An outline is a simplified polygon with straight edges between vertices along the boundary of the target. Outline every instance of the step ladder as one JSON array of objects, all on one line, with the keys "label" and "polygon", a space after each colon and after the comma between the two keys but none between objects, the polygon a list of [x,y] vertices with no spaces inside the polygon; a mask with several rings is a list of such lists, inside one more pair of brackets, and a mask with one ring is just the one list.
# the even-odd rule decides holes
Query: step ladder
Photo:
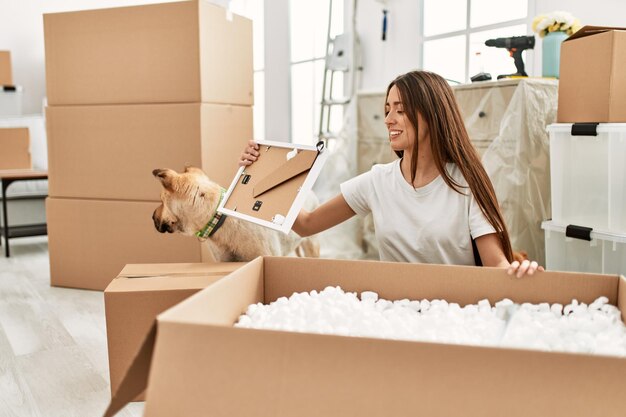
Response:
[{"label": "step ladder", "polygon": [[[331,37],[331,32],[333,0],[330,0],[325,63],[322,86],[321,108],[318,135],[318,140],[323,140],[336,138],[338,133],[330,131],[331,110],[337,106],[345,106],[350,103],[355,91],[357,80],[357,72],[360,73],[358,39],[355,33],[356,6],[357,0],[353,0],[352,26],[351,31]],[[336,77],[342,77],[347,86],[340,97],[336,97]]]}]

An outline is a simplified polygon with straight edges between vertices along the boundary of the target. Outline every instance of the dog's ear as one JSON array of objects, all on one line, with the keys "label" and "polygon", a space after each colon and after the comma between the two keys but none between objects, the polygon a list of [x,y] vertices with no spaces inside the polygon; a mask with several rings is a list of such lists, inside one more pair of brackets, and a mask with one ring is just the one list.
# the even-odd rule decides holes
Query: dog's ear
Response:
[{"label": "dog's ear", "polygon": [[184,172],[185,174],[190,173],[201,174],[199,175],[207,176],[206,175],[203,170],[194,166],[188,165],[186,165],[184,169]]},{"label": "dog's ear", "polygon": [[160,180],[164,188],[168,190],[172,190],[174,176],[177,175],[176,172],[170,169],[156,169],[152,171],[153,175]]},{"label": "dog's ear", "polygon": [[191,165],[185,165],[184,169],[184,173],[192,173],[194,172],[204,174],[204,173],[201,169]]}]

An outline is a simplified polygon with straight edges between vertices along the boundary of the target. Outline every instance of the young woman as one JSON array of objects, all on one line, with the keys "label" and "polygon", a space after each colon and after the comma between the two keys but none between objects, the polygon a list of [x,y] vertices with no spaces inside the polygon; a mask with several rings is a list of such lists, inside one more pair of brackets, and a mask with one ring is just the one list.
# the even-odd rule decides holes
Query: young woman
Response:
[{"label": "young woman", "polygon": [[[292,229],[302,237],[315,234],[343,222],[356,214],[365,215],[372,212],[381,260],[390,261],[507,267],[509,274],[530,275],[543,268],[533,261],[514,261],[507,229],[499,207],[493,187],[468,136],[452,90],[444,79],[436,74],[424,71],[412,71],[396,78],[387,89],[385,108],[385,123],[389,132],[389,143],[400,159],[388,164],[376,165],[369,171],[341,184],[341,193],[312,212],[301,211]],[[241,156],[239,165],[249,165],[259,158],[258,145],[251,140]]]}]

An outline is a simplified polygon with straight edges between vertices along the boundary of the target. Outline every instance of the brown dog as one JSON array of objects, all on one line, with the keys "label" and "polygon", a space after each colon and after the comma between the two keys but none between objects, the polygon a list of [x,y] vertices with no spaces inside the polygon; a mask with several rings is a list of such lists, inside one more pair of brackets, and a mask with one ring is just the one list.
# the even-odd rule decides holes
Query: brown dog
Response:
[{"label": "brown dog", "polygon": [[526,251],[522,250],[520,251],[513,251],[513,259],[514,261],[523,262],[524,260],[528,260],[528,255]]},{"label": "brown dog", "polygon": [[210,180],[202,170],[192,167],[187,167],[182,174],[170,169],[155,169],[152,174],[162,182],[161,203],[153,213],[153,219],[156,229],[162,233],[180,233],[190,236],[197,236],[198,232],[206,228],[209,223],[219,224],[212,234],[204,233],[200,239],[208,239],[217,261],[249,261],[259,256],[285,256],[295,252],[296,256],[319,257],[319,245],[315,237],[301,238],[292,231],[287,236],[280,232],[230,216],[215,217],[222,190],[221,186]]}]

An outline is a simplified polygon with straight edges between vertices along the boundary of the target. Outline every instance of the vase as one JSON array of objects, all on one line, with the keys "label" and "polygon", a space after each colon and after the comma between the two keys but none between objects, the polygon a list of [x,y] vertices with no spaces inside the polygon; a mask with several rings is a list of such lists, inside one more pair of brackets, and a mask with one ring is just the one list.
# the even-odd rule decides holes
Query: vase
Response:
[{"label": "vase", "polygon": [[561,44],[568,36],[566,32],[559,31],[555,32],[551,32],[544,36],[542,44],[542,77],[548,77],[559,78],[559,73],[560,51]]}]

